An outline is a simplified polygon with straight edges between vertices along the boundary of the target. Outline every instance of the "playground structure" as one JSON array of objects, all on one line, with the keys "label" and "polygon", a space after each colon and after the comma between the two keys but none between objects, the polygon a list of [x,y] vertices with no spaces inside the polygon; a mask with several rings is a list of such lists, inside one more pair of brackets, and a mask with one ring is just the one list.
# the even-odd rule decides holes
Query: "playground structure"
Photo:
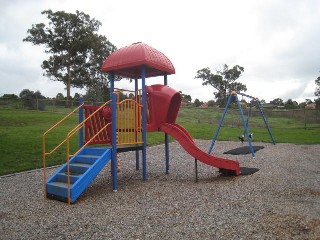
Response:
[{"label": "playground structure", "polygon": [[[167,85],[167,76],[175,73],[174,66],[166,56],[157,50],[143,43],[136,43],[120,49],[111,54],[103,63],[102,70],[110,75],[110,92],[111,100],[99,106],[86,106],[81,99],[79,107],[73,111],[59,122],[43,134],[44,193],[46,197],[57,199],[73,204],[81,194],[110,160],[111,162],[112,187],[114,192],[118,190],[117,181],[117,152],[136,151],[136,169],[139,170],[139,152],[142,151],[142,180],[147,181],[147,132],[163,132],[165,140],[165,163],[166,173],[169,173],[169,135],[176,139],[187,152],[196,159],[208,165],[218,168],[220,172],[235,175],[240,175],[240,167],[238,161],[217,157],[205,152],[198,148],[189,133],[181,126],[175,123],[181,103],[181,94]],[[51,150],[47,150],[46,138],[49,134],[72,114],[79,111],[79,124],[67,134],[66,138]],[[52,176],[47,179],[46,159],[64,144],[66,148],[66,163],[59,168]],[[115,75],[133,79],[135,84],[132,98],[120,101],[119,92],[115,87]],[[146,86],[146,77],[164,76],[164,84]],[[70,154],[70,138],[79,133],[79,149],[74,153]],[[142,80],[140,90],[138,78]]]},{"label": "playground structure", "polygon": [[[226,115],[228,109],[233,98],[235,98],[238,108],[241,119],[244,127],[244,131],[243,135],[238,138],[243,142],[245,137],[247,138],[250,150],[251,153],[253,158],[255,157],[254,148],[253,149],[251,138],[252,140],[252,134],[249,134],[249,121],[252,111],[252,107],[255,106],[259,111],[267,129],[271,139],[272,142],[275,146],[275,141],[272,134],[266,118],[261,105],[258,99],[249,95],[243,93],[239,93],[235,91],[232,91],[229,96],[224,110],[217,129],[215,133],[211,144],[208,151],[209,155],[212,151],[217,138]],[[245,96],[252,100],[250,100],[248,115],[247,120],[245,120],[243,112],[240,101],[239,100],[238,95]]]}]

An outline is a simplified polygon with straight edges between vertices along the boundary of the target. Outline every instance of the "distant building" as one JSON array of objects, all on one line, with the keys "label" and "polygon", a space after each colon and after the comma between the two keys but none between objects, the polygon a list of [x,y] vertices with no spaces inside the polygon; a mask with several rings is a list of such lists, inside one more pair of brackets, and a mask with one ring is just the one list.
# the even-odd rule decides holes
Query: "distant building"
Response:
[{"label": "distant building", "polygon": [[203,104],[198,107],[200,108],[208,108],[208,103],[203,103]]},{"label": "distant building", "polygon": [[261,106],[264,108],[276,108],[277,106],[273,104],[269,103],[266,103]]},{"label": "distant building", "polygon": [[306,105],[305,108],[306,109],[315,109],[316,108],[316,104],[314,103],[310,103]]}]

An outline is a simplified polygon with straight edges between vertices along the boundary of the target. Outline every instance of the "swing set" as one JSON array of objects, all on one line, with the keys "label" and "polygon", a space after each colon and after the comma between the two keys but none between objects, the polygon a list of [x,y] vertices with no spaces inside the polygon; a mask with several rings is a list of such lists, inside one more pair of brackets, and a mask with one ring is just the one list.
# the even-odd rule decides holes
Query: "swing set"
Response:
[{"label": "swing set", "polygon": [[[253,134],[249,134],[248,128],[249,126],[249,120],[252,113],[252,107],[255,106],[259,111],[264,121],[266,127],[270,136],[271,140],[274,145],[276,144],[265,116],[263,110],[259,101],[258,98],[253,97],[249,95],[242,93],[237,93],[236,91],[232,91],[229,96],[228,99],[227,103],[224,110],[217,129],[214,136],[211,144],[208,151],[208,154],[211,154],[212,151],[217,138],[221,127],[225,118],[228,108],[231,102],[232,98],[235,98],[244,128],[244,134],[238,138],[243,142],[245,138],[248,140],[249,147],[253,158],[255,158],[254,147],[253,149],[251,138],[252,140]],[[245,120],[245,119],[241,105],[239,100],[238,95],[240,95],[243,97],[247,97],[251,99],[250,102],[247,120]]]}]

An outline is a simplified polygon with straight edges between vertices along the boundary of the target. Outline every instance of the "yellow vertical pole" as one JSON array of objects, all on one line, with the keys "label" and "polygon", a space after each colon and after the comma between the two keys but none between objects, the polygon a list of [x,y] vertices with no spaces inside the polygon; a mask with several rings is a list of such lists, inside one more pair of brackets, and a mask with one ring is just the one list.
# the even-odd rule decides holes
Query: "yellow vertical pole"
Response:
[{"label": "yellow vertical pole", "polygon": [[46,186],[46,146],[45,139],[45,135],[44,133],[42,141],[42,145],[43,153],[42,151],[43,157],[43,171],[44,187],[44,195],[45,199],[47,197]]},{"label": "yellow vertical pole", "polygon": [[71,196],[70,181],[70,169],[69,158],[70,148],[69,135],[67,138],[66,156],[67,158],[67,174],[68,190],[68,203],[70,206],[71,202]]}]

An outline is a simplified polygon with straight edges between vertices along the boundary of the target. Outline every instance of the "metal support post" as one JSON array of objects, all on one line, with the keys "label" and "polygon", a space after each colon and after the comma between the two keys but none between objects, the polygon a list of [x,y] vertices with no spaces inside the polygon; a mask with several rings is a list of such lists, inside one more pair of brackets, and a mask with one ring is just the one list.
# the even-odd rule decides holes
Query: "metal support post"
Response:
[{"label": "metal support post", "polygon": [[196,158],[195,159],[195,174],[196,182],[198,182],[198,162]]},{"label": "metal support post", "polygon": [[240,114],[245,130],[244,129],[245,133],[246,138],[247,137],[251,153],[252,153],[252,157],[254,158],[255,157],[254,152],[254,150],[252,146],[251,139],[249,136],[247,124],[244,117],[241,105],[238,98],[236,94],[235,95],[238,107]]},{"label": "metal support post", "polygon": [[[165,154],[166,170],[166,174],[169,174],[170,168],[169,150],[169,137],[167,133],[165,133]],[[164,75],[164,85],[167,85],[168,83],[167,79],[167,75]]]},{"label": "metal support post", "polygon": [[115,93],[114,92],[114,74],[111,75],[110,88],[111,105],[112,113],[112,125],[111,123],[112,131],[112,140],[111,138],[112,143],[112,147],[111,166],[112,179],[113,191],[117,193],[117,135],[116,137],[117,128],[116,124],[117,114],[116,110],[117,108],[117,97]]},{"label": "metal support post", "polygon": [[[84,142],[84,132],[83,125],[79,130],[79,148],[81,148],[83,146]],[[82,105],[79,109],[79,124],[83,122],[84,120],[84,110]],[[80,96],[79,101],[79,105],[83,104],[84,100],[82,96]]]},{"label": "metal support post", "polygon": [[258,106],[260,112],[265,124],[271,139],[274,145],[276,144],[270,129],[268,123],[266,119],[262,108],[258,100],[255,102],[257,102],[257,106]]},{"label": "metal support post", "polygon": [[[140,166],[139,168],[139,150],[137,150],[135,151],[136,157],[136,170],[139,170]],[[138,79],[135,79],[135,100],[138,101],[138,95],[137,97],[138,91]]]},{"label": "metal support post", "polygon": [[147,141],[146,132],[147,120],[146,122],[147,111],[146,106],[147,108],[146,99],[146,87],[145,83],[146,73],[146,67],[144,64],[142,67],[142,74],[141,72],[142,78],[142,138],[143,142],[142,157],[143,178],[143,182],[147,180],[147,175],[146,156],[146,151]]},{"label": "metal support post", "polygon": [[225,108],[222,116],[219,123],[218,127],[216,131],[213,139],[208,151],[208,154],[211,154],[212,151],[216,140],[219,133],[220,129],[222,125],[227,111],[231,101],[233,95],[231,94],[230,94]]}]

